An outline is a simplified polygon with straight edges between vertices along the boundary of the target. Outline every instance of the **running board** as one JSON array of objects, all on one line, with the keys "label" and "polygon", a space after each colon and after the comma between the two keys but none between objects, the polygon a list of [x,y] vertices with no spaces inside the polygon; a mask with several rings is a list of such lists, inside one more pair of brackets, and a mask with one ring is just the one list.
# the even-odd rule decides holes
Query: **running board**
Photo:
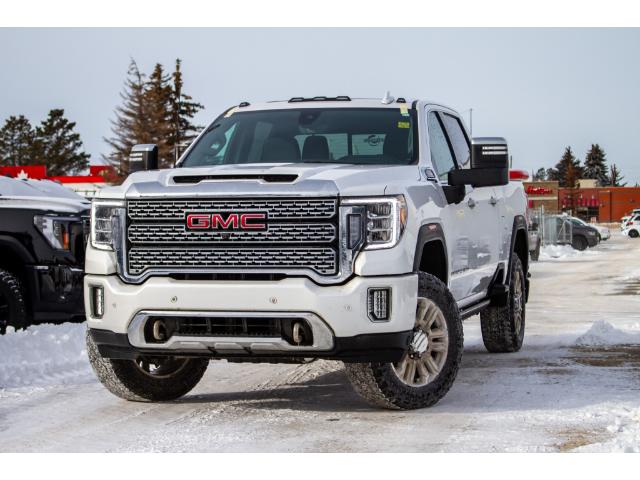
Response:
[{"label": "running board", "polygon": [[490,305],[491,301],[490,298],[482,301],[460,310],[460,316],[462,320],[464,320],[478,313],[482,310]]}]

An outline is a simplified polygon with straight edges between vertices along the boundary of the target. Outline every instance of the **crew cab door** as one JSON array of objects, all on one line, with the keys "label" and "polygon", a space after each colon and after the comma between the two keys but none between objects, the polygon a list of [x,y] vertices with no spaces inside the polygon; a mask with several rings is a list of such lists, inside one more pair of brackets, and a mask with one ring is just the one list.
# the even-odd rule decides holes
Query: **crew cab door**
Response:
[{"label": "crew cab door", "polygon": [[464,197],[457,203],[446,195],[445,191],[449,188],[447,179],[450,169],[470,168],[470,142],[459,119],[450,112],[430,110],[427,114],[427,124],[432,164],[442,188],[445,205],[442,211],[442,222],[447,242],[449,261],[450,283],[449,287],[455,299],[463,305],[484,297],[497,268],[499,260],[499,247],[502,233],[500,225],[500,213],[497,195],[494,187],[477,187],[465,186]]}]

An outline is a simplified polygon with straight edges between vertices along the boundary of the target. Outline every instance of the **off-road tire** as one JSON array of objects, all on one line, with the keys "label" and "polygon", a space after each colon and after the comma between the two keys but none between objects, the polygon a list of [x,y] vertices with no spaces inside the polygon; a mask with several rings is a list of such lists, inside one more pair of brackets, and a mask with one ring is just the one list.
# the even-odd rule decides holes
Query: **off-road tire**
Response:
[{"label": "off-road tire", "polygon": [[208,359],[193,358],[180,360],[181,366],[173,373],[157,379],[145,372],[132,360],[105,359],[101,355],[88,329],[86,339],[88,357],[94,371],[100,381],[110,392],[119,397],[129,401],[148,402],[167,401],[174,400],[186,394],[196,386],[206,371],[209,361]]},{"label": "off-road tire", "polygon": [[587,249],[588,247],[588,243],[585,237],[581,236],[574,236],[572,240],[572,248],[576,250],[582,251]]},{"label": "off-road tire", "polygon": [[461,361],[463,349],[463,328],[456,302],[445,284],[435,276],[424,273],[418,273],[418,296],[425,297],[435,303],[441,310],[447,325],[448,335],[448,348],[446,360],[442,369],[434,380],[423,386],[410,386],[400,380],[391,363],[345,363],[345,371],[355,391],[369,403],[374,406],[390,409],[415,409],[429,407],[437,403],[450,389],[456,377]]},{"label": "off-road tire", "polygon": [[27,313],[23,291],[21,284],[18,278],[10,272],[0,268],[0,310],[0,334],[6,333],[6,327],[11,326],[17,329],[25,328],[27,324]]},{"label": "off-road tire", "polygon": [[628,232],[628,236],[632,238],[636,238],[640,235],[638,231],[633,229]]},{"label": "off-road tire", "polygon": [[539,259],[540,252],[541,246],[541,242],[542,241],[538,240],[536,247],[533,251],[530,252],[531,260],[534,261],[538,261]]},{"label": "off-road tire", "polygon": [[[522,346],[524,338],[526,305],[525,275],[519,256],[513,253],[511,263],[511,270],[509,290],[506,305],[502,306],[491,306],[483,310],[480,315],[481,329],[483,342],[487,350],[492,353],[507,353],[519,351]],[[520,279],[521,304],[522,313],[520,327],[517,327],[516,312],[517,308],[514,295],[517,277]]]}]

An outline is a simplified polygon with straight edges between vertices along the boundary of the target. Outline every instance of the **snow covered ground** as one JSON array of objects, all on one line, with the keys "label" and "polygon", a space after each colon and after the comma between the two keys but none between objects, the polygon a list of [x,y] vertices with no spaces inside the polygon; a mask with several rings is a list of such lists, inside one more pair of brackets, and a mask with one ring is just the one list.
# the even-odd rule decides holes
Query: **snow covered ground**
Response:
[{"label": "snow covered ground", "polygon": [[465,349],[462,369],[450,393],[434,408],[417,411],[383,411],[370,408],[353,393],[338,363],[321,361],[306,365],[259,365],[212,362],[204,379],[192,394],[179,401],[160,404],[127,403],[112,396],[94,379],[84,351],[84,325],[40,326],[0,337],[0,451],[456,451],[469,452],[524,451],[640,451],[640,242],[615,232],[612,239],[591,250],[576,252],[561,248],[544,249],[540,262],[532,264],[532,290],[527,312],[527,333],[522,351],[514,354],[489,354],[483,349],[477,316],[465,321]]}]

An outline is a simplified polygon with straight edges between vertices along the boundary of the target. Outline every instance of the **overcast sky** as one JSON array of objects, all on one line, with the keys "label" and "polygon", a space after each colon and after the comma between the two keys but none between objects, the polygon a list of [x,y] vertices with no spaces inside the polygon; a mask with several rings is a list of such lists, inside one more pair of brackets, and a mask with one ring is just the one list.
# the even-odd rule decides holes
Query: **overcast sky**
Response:
[{"label": "overcast sky", "polygon": [[205,125],[222,110],[241,101],[253,102],[297,96],[340,95],[381,97],[388,88],[396,96],[428,98],[444,103],[463,112],[468,123],[468,108],[473,108],[473,136],[504,136],[508,140],[515,167],[531,170],[555,165],[568,144],[582,160],[591,143],[598,143],[606,150],[608,161],[618,164],[630,185],[640,180],[640,155],[636,140],[640,140],[640,30],[599,29],[157,29],[0,29],[0,122],[10,115],[24,114],[35,124],[52,108],[64,108],[69,118],[75,121],[93,163],[100,163],[100,155],[109,151],[102,138],[110,135],[110,120],[119,100],[130,58],[134,58],[143,70],[149,72],[157,61],[171,68],[176,57],[182,58],[186,92],[205,105],[197,120]]}]

